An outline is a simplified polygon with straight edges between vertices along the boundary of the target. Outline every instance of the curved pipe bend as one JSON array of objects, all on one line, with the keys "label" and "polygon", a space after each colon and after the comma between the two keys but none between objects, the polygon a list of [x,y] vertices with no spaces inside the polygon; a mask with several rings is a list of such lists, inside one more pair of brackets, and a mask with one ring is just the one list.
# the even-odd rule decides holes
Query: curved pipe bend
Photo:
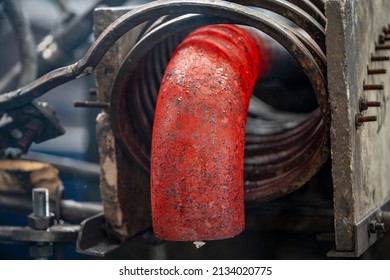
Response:
[{"label": "curved pipe bend", "polygon": [[168,65],[163,78],[158,97],[153,128],[151,160],[151,193],[153,229],[156,235],[163,240],[188,241],[222,239],[232,237],[240,233],[244,228],[244,195],[243,178],[245,129],[249,102],[255,82],[264,71],[268,63],[268,54],[260,38],[234,25],[220,24],[199,28],[188,36],[178,47]]}]

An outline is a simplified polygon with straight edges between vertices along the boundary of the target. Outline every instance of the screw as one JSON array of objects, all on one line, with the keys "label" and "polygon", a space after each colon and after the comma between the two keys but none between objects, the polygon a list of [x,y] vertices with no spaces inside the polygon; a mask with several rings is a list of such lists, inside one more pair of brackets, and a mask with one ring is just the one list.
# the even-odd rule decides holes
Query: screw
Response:
[{"label": "screw", "polygon": [[382,84],[364,84],[363,87],[364,90],[382,90],[384,89],[384,85]]},{"label": "screw", "polygon": [[385,69],[371,69],[367,68],[368,75],[384,74],[388,73],[387,72],[387,70]]},{"label": "screw", "polygon": [[33,189],[33,214],[37,217],[49,217],[49,194],[47,189],[45,188],[37,188]]},{"label": "screw", "polygon": [[368,101],[364,99],[361,99],[360,102],[359,107],[360,111],[362,111],[366,110],[370,107],[381,107],[381,102],[377,101]]},{"label": "screw", "polygon": [[390,60],[390,56],[371,56],[371,61],[388,61]]},{"label": "screw", "polygon": [[[44,188],[34,188],[32,193],[33,205],[33,213],[28,216],[28,223],[30,227],[36,230],[45,230],[50,227],[53,223],[54,219],[54,215],[49,212],[49,193],[48,189]],[[30,256],[36,259],[46,259],[53,254],[53,247],[52,243],[44,242],[32,242],[30,245]]]},{"label": "screw", "polygon": [[373,222],[370,222],[369,227],[369,231],[372,233],[381,232],[385,231],[385,224],[380,222],[375,221],[371,221]]},{"label": "screw", "polygon": [[389,50],[390,49],[390,45],[376,45],[376,50]]},{"label": "screw", "polygon": [[357,127],[358,127],[362,126],[364,122],[373,122],[377,121],[377,116],[365,116],[359,113],[357,115],[356,113],[355,122]]},{"label": "screw", "polygon": [[110,104],[107,102],[89,101],[75,101],[74,104],[75,107],[92,108],[108,109]]}]

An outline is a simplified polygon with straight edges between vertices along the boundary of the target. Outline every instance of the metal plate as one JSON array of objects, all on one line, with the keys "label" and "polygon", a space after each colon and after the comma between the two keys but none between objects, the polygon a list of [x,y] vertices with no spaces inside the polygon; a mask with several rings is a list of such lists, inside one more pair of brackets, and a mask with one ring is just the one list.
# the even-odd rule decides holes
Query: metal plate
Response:
[{"label": "metal plate", "polygon": [[[372,61],[371,56],[377,56],[390,55],[390,51],[382,50],[376,50],[376,45],[384,27],[390,23],[388,15],[390,8],[390,1],[384,0],[367,1],[363,0],[327,0],[326,5],[326,15],[328,19],[327,34],[326,38],[328,59],[328,80],[329,96],[332,114],[331,132],[332,172],[334,187],[334,200],[336,243],[336,251],[349,251],[353,255],[358,255],[370,246],[371,242],[366,242],[363,249],[359,240],[367,231],[355,231],[373,211],[385,203],[390,194],[390,188],[388,183],[390,179],[389,166],[390,146],[388,142],[390,135],[390,115],[386,109],[389,98],[390,78],[389,74],[380,74],[374,75],[368,74],[367,67],[371,69],[385,69],[389,72],[390,63],[386,61]],[[356,128],[355,119],[358,113],[377,116],[378,121],[367,123]],[[381,108],[373,108],[360,112],[359,102],[362,97],[370,101],[382,101]],[[384,84],[384,90],[364,90],[364,84]]]}]

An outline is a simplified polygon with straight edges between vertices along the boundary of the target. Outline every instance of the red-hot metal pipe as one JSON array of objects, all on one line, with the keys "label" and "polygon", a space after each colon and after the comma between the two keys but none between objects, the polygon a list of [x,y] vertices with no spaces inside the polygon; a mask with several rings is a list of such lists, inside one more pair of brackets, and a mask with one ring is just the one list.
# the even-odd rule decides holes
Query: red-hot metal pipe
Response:
[{"label": "red-hot metal pipe", "polygon": [[268,56],[261,39],[234,25],[211,25],[199,29],[190,34],[177,48],[165,72],[159,94],[155,114],[152,139],[151,170],[151,194],[153,227],[156,235],[161,239],[179,241],[191,241],[221,239],[232,237],[240,233],[244,228],[244,199],[243,178],[245,129],[249,102],[255,82],[267,65]]}]

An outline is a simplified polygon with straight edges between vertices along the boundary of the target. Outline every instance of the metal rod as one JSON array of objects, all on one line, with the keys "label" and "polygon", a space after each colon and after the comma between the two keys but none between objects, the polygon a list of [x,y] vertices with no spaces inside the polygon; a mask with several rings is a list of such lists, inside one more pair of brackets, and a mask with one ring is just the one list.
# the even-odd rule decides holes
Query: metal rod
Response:
[{"label": "metal rod", "polygon": [[381,102],[377,101],[369,101],[362,99],[364,100],[361,100],[359,105],[360,109],[360,111],[362,111],[366,110],[370,107],[381,107]]},{"label": "metal rod", "polygon": [[74,103],[74,107],[90,108],[94,108],[107,109],[109,108],[109,104],[108,102],[90,101],[75,101]]},{"label": "metal rod", "polygon": [[376,50],[390,50],[390,45],[376,45]]},{"label": "metal rod", "polygon": [[390,60],[390,56],[371,56],[371,61],[388,61]]},{"label": "metal rod", "polygon": [[363,84],[363,89],[366,90],[382,90],[384,89],[384,85],[382,84],[365,84],[364,86]]},{"label": "metal rod", "polygon": [[373,122],[377,121],[377,116],[366,116],[359,113],[359,114],[356,115],[356,121],[355,119],[356,125],[357,127],[362,126],[364,122]]},{"label": "metal rod", "polygon": [[369,75],[373,75],[382,74],[386,74],[387,72],[387,70],[385,69],[369,69],[367,70],[368,74]]}]

